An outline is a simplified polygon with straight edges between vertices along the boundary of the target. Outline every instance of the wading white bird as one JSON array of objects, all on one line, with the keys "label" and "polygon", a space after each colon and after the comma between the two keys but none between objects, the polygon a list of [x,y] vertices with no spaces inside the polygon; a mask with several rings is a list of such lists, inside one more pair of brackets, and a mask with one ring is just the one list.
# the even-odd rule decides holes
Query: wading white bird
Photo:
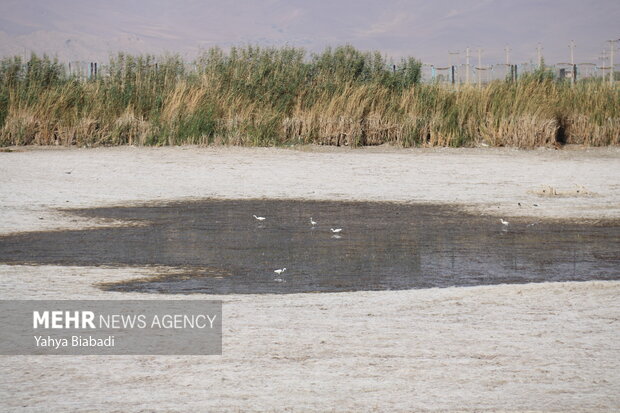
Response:
[{"label": "wading white bird", "polygon": [[266,218],[265,217],[253,215],[254,218],[259,221],[264,221]]},{"label": "wading white bird", "polygon": [[500,223],[501,221],[502,225],[507,226],[509,225],[509,222],[504,220],[501,217],[500,219]]},{"label": "wading white bird", "polygon": [[335,228],[337,229],[331,228],[330,228],[332,233],[338,233],[342,231],[342,229],[340,228]]},{"label": "wading white bird", "polygon": [[314,221],[312,217],[310,217],[310,222],[312,226],[314,226],[318,223],[315,221]]},{"label": "wading white bird", "polygon": [[274,270],[274,274],[275,272],[276,274],[281,275],[285,270],[286,272],[286,268],[284,268],[280,269]]}]

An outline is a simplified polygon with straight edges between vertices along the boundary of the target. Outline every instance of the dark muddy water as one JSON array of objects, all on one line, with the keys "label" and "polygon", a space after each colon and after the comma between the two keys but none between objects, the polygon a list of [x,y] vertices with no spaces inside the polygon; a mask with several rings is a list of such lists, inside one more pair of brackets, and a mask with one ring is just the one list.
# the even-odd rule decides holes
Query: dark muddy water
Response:
[{"label": "dark muddy water", "polygon": [[[138,266],[153,265],[183,268],[183,274],[172,276],[156,274],[149,280],[136,280],[102,286],[108,290],[174,293],[283,293],[388,290],[509,283],[601,279],[620,279],[620,221],[611,221],[595,225],[543,222],[534,220],[507,218],[510,224],[504,227],[496,217],[469,215],[456,208],[436,205],[407,205],[383,203],[280,201],[270,200],[230,201],[209,200],[156,206],[90,209],[74,211],[78,215],[140,221],[145,225],[115,228],[27,233],[0,237],[0,262],[89,266]],[[339,234],[333,234],[330,228],[343,228]],[[263,222],[255,220],[254,215],[267,217]],[[279,275],[273,271],[285,267],[286,271]],[[310,216],[318,223],[314,227],[310,222]]]}]

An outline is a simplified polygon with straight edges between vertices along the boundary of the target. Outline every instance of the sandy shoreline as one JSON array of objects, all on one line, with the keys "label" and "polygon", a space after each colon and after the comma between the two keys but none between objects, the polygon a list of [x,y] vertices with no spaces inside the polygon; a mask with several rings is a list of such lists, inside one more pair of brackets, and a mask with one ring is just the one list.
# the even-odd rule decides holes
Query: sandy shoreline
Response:
[{"label": "sandy shoreline", "polygon": [[[139,148],[127,147],[84,149],[39,149],[35,147],[12,153],[0,153],[0,173],[4,177],[0,191],[0,212],[3,216],[0,233],[31,230],[84,226],[78,218],[52,212],[49,208],[67,208],[206,198],[258,198],[352,200],[449,203],[462,205],[477,212],[500,215],[554,218],[620,218],[620,148],[610,148],[562,151],[543,149],[528,151],[509,149],[453,149],[441,148],[419,149],[369,148],[361,149],[310,147],[303,150],[225,147],[206,148],[194,147]],[[558,195],[547,196],[554,189]]]},{"label": "sandy shoreline", "polygon": [[[430,410],[497,411],[613,411],[620,408],[620,328],[620,282],[594,281],[405,291],[214,297],[224,299],[224,356],[218,357],[0,357],[0,410],[15,411],[188,411],[421,411]],[[121,224],[80,219],[56,209],[207,198],[281,198],[451,203],[477,213],[545,219],[620,219],[620,149],[554,150],[473,149],[313,148],[288,149],[175,147],[171,148],[116,148],[85,149],[25,148],[22,152],[0,153],[0,233]],[[147,275],[149,269],[0,265],[0,299],[163,298],[136,294],[102,292],[92,284]]]}]

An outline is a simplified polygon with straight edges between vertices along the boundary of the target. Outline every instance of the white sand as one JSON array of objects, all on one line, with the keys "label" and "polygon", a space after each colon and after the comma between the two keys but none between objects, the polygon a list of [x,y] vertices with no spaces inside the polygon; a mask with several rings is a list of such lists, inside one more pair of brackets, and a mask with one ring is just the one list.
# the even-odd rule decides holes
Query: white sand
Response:
[{"label": "white sand", "polygon": [[[224,355],[204,357],[42,357],[0,357],[0,411],[396,411],[451,410],[617,411],[620,405],[620,282],[583,282],[402,291],[215,297],[224,299]],[[33,150],[0,154],[0,233],[118,223],[92,222],[56,212],[52,208],[95,206],[205,197],[351,199],[460,203],[480,213],[552,218],[620,218],[620,150],[614,148],[582,151],[474,149],[432,149],[396,150],[383,148],[355,150],[315,148],[299,150],[224,148],[124,148]],[[113,298],[163,299],[159,296],[101,292],[92,283],[150,275],[150,269],[0,265],[0,298]],[[552,187],[558,195],[540,196],[543,187]]]}]

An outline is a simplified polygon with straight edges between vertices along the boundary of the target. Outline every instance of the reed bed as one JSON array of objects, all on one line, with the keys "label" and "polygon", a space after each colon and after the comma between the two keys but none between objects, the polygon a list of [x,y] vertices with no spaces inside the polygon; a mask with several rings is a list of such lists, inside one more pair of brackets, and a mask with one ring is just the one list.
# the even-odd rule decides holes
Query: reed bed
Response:
[{"label": "reed bed", "polygon": [[298,48],[262,48],[249,46],[225,51],[213,47],[187,66],[177,55],[164,57],[119,55],[110,59],[96,79],[81,79],[68,74],[65,66],[48,57],[33,56],[25,63],[18,57],[0,60],[0,145],[149,145],[214,144],[264,146],[310,143],[353,146],[391,143],[403,146],[473,146],[482,144],[528,148],[569,143],[597,146],[620,144],[620,87],[594,81],[571,84],[559,81],[545,73],[526,76],[515,82],[496,81],[481,88],[420,83],[421,64],[412,57],[391,63],[379,53],[361,52],[349,46],[326,49],[323,53],[310,55]]}]

